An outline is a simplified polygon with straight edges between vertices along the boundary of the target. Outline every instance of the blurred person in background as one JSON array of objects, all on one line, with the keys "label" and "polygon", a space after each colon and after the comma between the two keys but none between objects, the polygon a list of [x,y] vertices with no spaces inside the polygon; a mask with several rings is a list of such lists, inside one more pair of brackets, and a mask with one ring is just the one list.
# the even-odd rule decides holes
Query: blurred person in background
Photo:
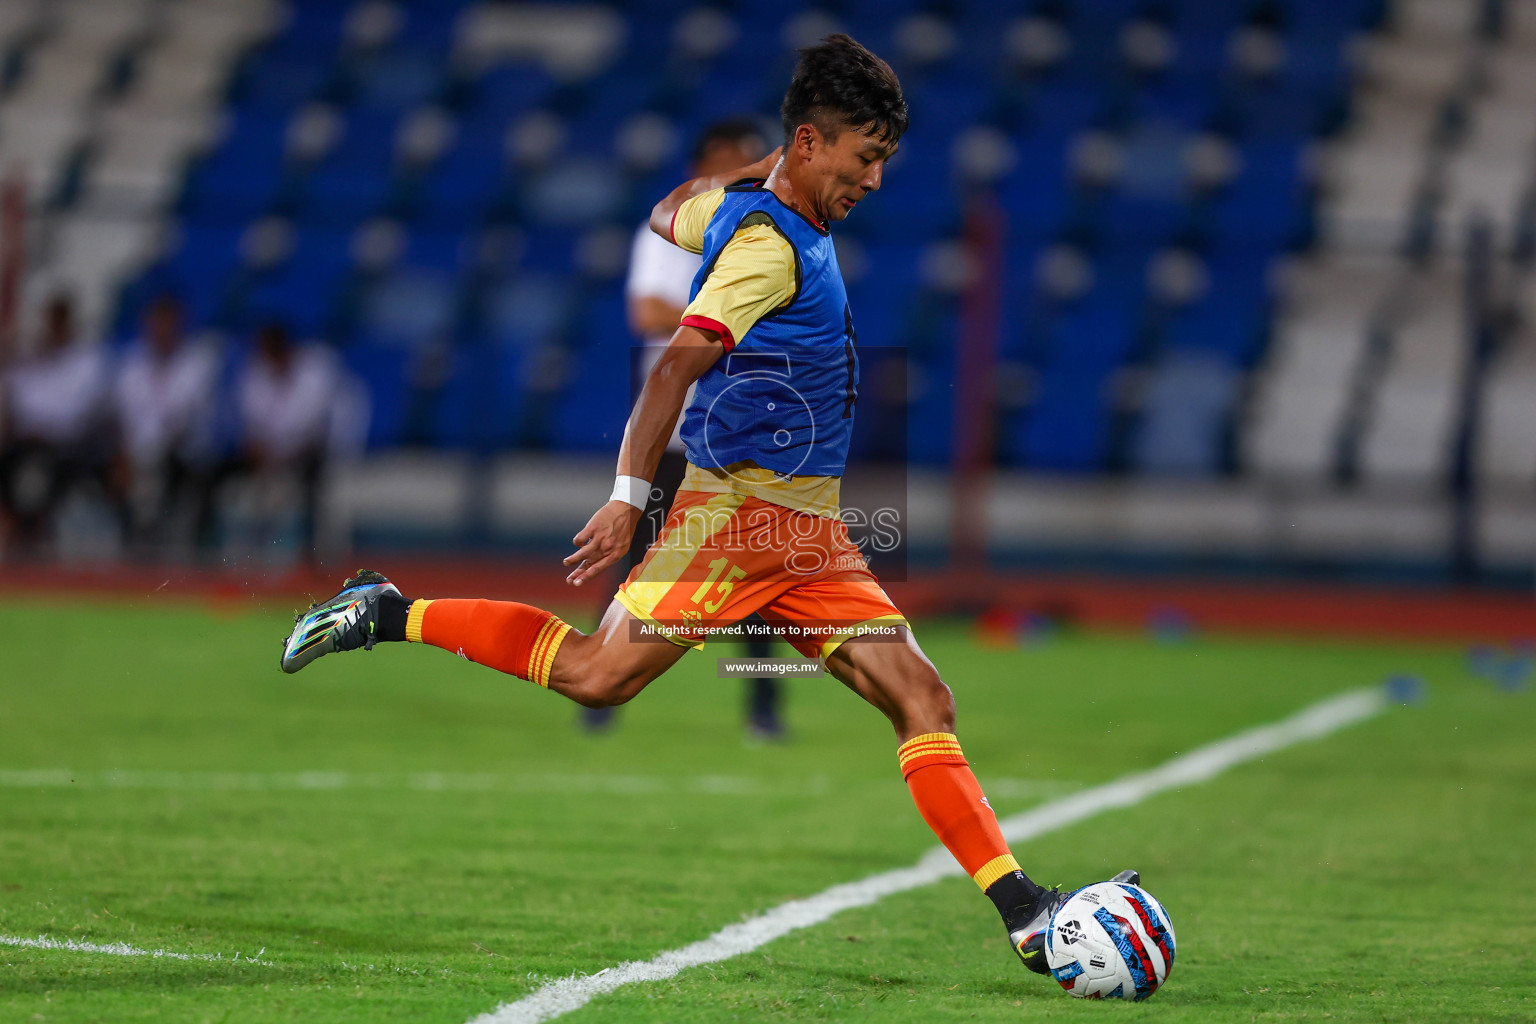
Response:
[{"label": "blurred person in background", "polygon": [[36,350],[4,371],[0,384],[4,397],[5,418],[0,421],[0,513],[9,526],[10,538],[26,551],[45,541],[57,511],[77,483],[94,480],[103,483],[110,450],[104,439],[110,366],[108,356],[100,345],[78,335],[72,299],[60,293],[47,302]]},{"label": "blurred person in background", "polygon": [[163,295],[154,300],[145,314],[142,335],[127,349],[117,377],[114,396],[121,444],[116,474],[128,542],[142,554],[162,553],[166,545],[190,541],[201,548],[210,544],[213,521],[213,494],[218,473],[219,455],[215,425],[223,357],[220,346],[211,338],[187,339],[181,303],[173,296]]},{"label": "blurred person in background", "polygon": [[[701,257],[667,241],[651,230],[647,221],[639,226],[634,237],[625,289],[627,317],[632,333],[642,341],[634,381],[642,383],[677,329],[689,300],[692,282],[702,264]],[[759,123],[744,117],[722,120],[704,129],[695,144],[691,158],[690,177],[712,176],[757,162],[769,151]],[[650,503],[631,544],[626,572],[640,563],[659,532],[687,468],[680,420],[673,432],[652,484]],[[779,711],[781,683],[767,677],[747,680],[745,728],[752,737],[771,740],[783,737],[784,727]],[[611,726],[616,707],[582,708],[581,719],[588,728],[599,729]],[[745,641],[750,658],[772,656],[775,643],[761,635],[749,635]],[[746,628],[767,627],[758,616],[749,619]]]},{"label": "blurred person in background", "polygon": [[253,352],[239,374],[235,389],[241,444],[240,467],[247,483],[242,510],[247,524],[265,535],[281,529],[282,523],[297,512],[302,556],[314,560],[321,485],[337,433],[338,395],[347,392],[347,378],[332,350],[318,343],[295,344],[286,323],[272,319],[259,327]]}]

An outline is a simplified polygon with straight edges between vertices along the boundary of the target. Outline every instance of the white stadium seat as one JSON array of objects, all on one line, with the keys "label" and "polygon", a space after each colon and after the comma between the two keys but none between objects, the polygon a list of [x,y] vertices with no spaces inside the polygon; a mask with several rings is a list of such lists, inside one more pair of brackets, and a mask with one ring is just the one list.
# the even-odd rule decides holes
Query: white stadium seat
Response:
[{"label": "white stadium seat", "polygon": [[1477,475],[1480,481],[1491,488],[1530,492],[1536,488],[1536,332],[1527,332],[1496,358],[1485,380],[1478,425]]},{"label": "white stadium seat", "polygon": [[42,4],[36,0],[4,0],[0,5],[0,49],[9,49],[30,34],[37,30],[42,23]]},{"label": "white stadium seat", "polygon": [[1536,0],[1504,0],[1504,16],[1506,24],[1506,39],[1513,45],[1529,47],[1536,46]]},{"label": "white stadium seat", "polygon": [[1398,271],[1391,260],[1373,259],[1347,262],[1333,261],[1295,268],[1288,276],[1287,309],[1276,327],[1269,360],[1258,381],[1243,442],[1243,465],[1262,476],[1280,479],[1322,481],[1333,473],[1337,449],[1372,322]]},{"label": "white stadium seat", "polygon": [[1397,0],[1393,5],[1393,27],[1400,36],[1416,39],[1469,41],[1478,29],[1482,5],[1474,0]]},{"label": "white stadium seat", "polygon": [[[0,105],[0,174],[21,174],[35,209],[46,214],[45,202],[57,196],[67,167],[77,154],[87,154],[77,203],[60,213],[43,216],[39,236],[47,240],[34,255],[29,291],[64,285],[74,292],[87,319],[102,317],[121,282],[152,256],[187,160],[208,144],[219,123],[218,103],[240,53],[275,29],[285,8],[275,0],[53,0],[39,4],[0,0],[0,46],[25,45],[19,79]],[[124,56],[133,75],[110,107],[104,107],[103,85]]]},{"label": "white stadium seat", "polygon": [[43,110],[0,106],[0,176],[18,178],[27,188],[29,197],[35,201],[51,197],[60,185],[67,164],[86,137],[87,121],[84,113],[77,110]]},{"label": "white stadium seat", "polygon": [[1470,346],[1459,277],[1454,274],[1425,274],[1414,279],[1406,291],[1410,306],[1392,334],[1391,352],[1385,374],[1379,379],[1361,444],[1360,472],[1367,481],[1400,485],[1442,485],[1448,482],[1463,378]]},{"label": "white stadium seat", "polygon": [[160,209],[172,199],[186,159],[207,144],[218,122],[212,113],[157,115],[129,107],[110,112],[97,143],[97,153],[86,179],[83,204],[96,211],[141,215]]}]

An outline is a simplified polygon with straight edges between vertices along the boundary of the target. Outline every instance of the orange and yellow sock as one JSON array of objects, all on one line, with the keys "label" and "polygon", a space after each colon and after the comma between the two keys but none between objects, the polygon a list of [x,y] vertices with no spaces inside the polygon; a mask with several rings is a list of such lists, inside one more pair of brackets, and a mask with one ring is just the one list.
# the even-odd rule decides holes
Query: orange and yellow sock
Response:
[{"label": "orange and yellow sock", "polygon": [[897,750],[901,769],[920,814],[957,861],[998,908],[1010,929],[1019,926],[1032,912],[1041,890],[1020,869],[1001,833],[995,815],[968,764],[954,733],[927,733],[908,740]]},{"label": "orange and yellow sock", "polygon": [[405,624],[405,639],[442,648],[475,662],[547,687],[555,657],[571,627],[552,613],[522,603],[482,600],[424,599],[411,602]]}]

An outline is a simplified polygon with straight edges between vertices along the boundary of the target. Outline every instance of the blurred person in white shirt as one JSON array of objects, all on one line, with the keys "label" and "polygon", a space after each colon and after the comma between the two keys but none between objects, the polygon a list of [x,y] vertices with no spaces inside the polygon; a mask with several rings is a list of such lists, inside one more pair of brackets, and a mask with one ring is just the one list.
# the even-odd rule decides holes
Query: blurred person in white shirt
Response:
[{"label": "blurred person in white shirt", "polygon": [[[631,331],[642,342],[632,374],[635,393],[676,330],[689,301],[692,282],[701,266],[701,257],[674,245],[651,230],[648,222],[640,224],[634,237],[625,289],[627,317]],[[722,174],[760,160],[769,150],[761,125],[751,118],[731,118],[706,127],[694,146],[689,177]],[[630,567],[639,563],[658,534],[686,469],[686,455],[680,436],[681,416],[657,469],[647,509],[635,533],[630,552]],[[760,739],[779,739],[785,731],[778,710],[781,684],[771,677],[748,680],[746,718],[747,732]],[[582,709],[582,722],[590,729],[602,729],[612,724],[615,707]],[[746,641],[751,658],[772,656],[773,642],[754,635]],[[690,388],[684,407],[693,400]],[[747,623],[762,624],[755,615]]]},{"label": "blurred person in white shirt", "polygon": [[44,540],[55,513],[74,484],[91,479],[102,483],[110,452],[105,432],[110,361],[102,346],[78,335],[72,301],[60,294],[47,303],[36,351],[8,368],[0,379],[5,416],[0,428],[0,516],[9,522],[11,538],[26,548]]},{"label": "blurred person in white shirt", "polygon": [[303,558],[314,559],[320,495],[326,469],[337,455],[348,454],[361,446],[367,423],[367,404],[355,379],[348,373],[332,349],[316,341],[296,345],[285,323],[271,319],[258,330],[255,348],[238,376],[235,392],[240,428],[243,470],[254,487],[246,511],[268,529],[294,510],[299,514]]},{"label": "blurred person in white shirt", "polygon": [[185,333],[182,307],[175,297],[164,294],[153,301],[145,315],[142,335],[125,351],[115,384],[114,395],[120,442],[117,473],[129,538],[143,550],[175,542],[178,514],[186,512],[192,516],[191,536],[197,544],[206,546],[212,526],[212,497],[218,473],[220,455],[216,425],[219,391],[224,365],[222,347],[213,337],[188,338]]}]

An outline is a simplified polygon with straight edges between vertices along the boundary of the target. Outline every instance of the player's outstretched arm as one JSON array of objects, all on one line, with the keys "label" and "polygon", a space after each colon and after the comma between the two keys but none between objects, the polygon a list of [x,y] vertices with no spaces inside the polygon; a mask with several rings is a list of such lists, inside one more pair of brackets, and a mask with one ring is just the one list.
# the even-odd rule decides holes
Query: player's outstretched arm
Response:
[{"label": "player's outstretched arm", "polygon": [[649,222],[652,231],[668,241],[675,242],[672,233],[673,218],[680,206],[690,198],[743,179],[754,178],[766,179],[781,157],[783,147],[780,146],[757,162],[724,173],[692,179],[677,187],[654,207]]},{"label": "player's outstretched arm", "polygon": [[[619,456],[616,474],[644,481],[652,480],[681,411],[689,388],[719,357],[723,351],[717,333],[689,326],[680,326],[652,369],[627,423]],[[564,560],[565,565],[574,567],[566,580],[575,587],[606,570],[627,552],[642,510],[623,500],[612,499],[599,509],[572,541],[579,549]]]}]

